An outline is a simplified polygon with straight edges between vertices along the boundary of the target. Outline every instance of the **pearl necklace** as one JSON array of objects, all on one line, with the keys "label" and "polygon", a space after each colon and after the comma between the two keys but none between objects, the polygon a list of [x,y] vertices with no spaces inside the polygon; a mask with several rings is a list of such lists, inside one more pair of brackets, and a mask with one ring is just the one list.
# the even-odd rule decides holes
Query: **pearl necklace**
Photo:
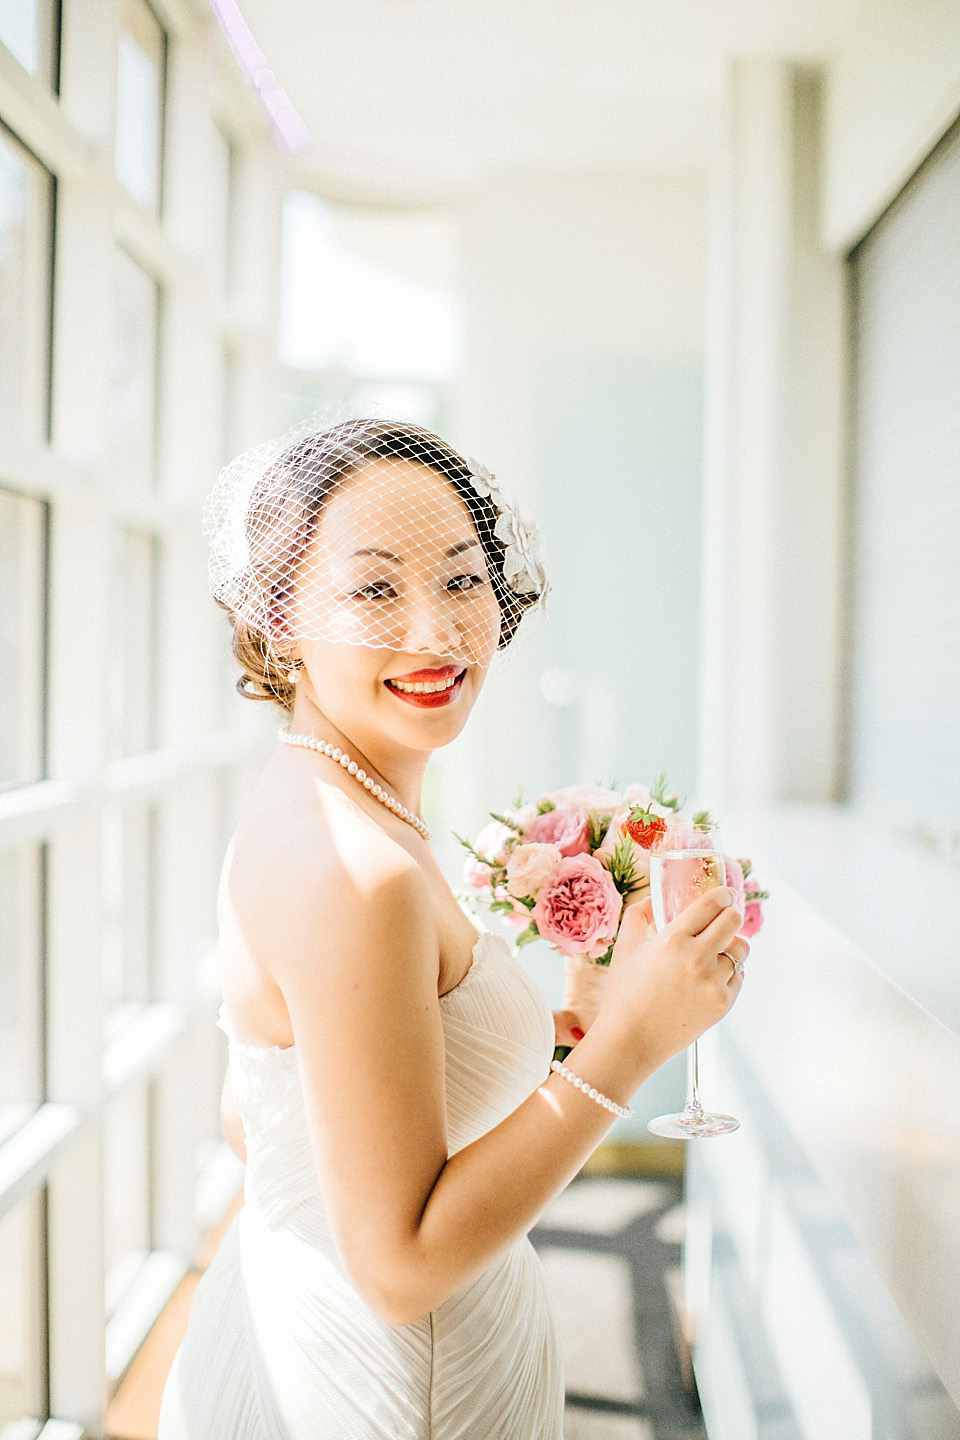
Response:
[{"label": "pearl necklace", "polygon": [[376,799],[393,813],[410,825],[427,841],[431,840],[432,833],[426,823],[376,782],[345,752],[332,744],[308,735],[291,733],[288,726],[278,730],[278,738],[285,744],[311,749],[335,761]]}]

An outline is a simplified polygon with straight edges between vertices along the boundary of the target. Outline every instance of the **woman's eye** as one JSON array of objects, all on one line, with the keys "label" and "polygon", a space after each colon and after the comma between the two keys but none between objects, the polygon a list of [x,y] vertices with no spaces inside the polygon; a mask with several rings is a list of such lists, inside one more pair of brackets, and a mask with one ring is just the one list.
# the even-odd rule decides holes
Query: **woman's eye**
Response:
[{"label": "woman's eye", "polygon": [[361,588],[354,592],[354,598],[375,600],[396,598],[396,591],[389,581],[375,581]]},{"label": "woman's eye", "polygon": [[446,587],[448,590],[456,592],[469,590],[483,584],[484,577],[474,574],[463,574],[454,577],[448,582]]}]

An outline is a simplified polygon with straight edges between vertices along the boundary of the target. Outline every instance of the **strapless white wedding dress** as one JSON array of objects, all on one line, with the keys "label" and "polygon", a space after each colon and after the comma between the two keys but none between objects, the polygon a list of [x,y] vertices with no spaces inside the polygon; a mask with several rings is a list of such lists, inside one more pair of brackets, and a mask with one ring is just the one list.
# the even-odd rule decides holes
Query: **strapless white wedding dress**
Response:
[{"label": "strapless white wedding dress", "polygon": [[[563,1372],[558,1340],[537,1254],[525,1234],[510,1244],[481,1275],[413,1324],[393,1328],[378,1317],[355,1289],[340,1258],[322,1202],[309,1138],[295,1049],[251,1047],[236,1041],[224,1016],[235,1099],[245,1130],[248,1155],[243,1204],[197,1289],[187,1330],[164,1390],[158,1440],[563,1440]],[[554,1046],[553,1019],[547,1001],[499,935],[481,932],[465,979],[439,999],[445,1040],[448,1153],[452,1154],[499,1123],[547,1077]]]}]

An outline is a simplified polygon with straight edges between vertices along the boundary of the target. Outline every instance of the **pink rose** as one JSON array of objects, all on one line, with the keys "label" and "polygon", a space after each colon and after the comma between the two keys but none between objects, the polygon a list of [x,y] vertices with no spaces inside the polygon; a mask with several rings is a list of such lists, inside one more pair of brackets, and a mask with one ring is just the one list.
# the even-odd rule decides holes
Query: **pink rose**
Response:
[{"label": "pink rose", "polygon": [[562,806],[538,816],[523,830],[522,843],[537,842],[556,846],[565,858],[589,852],[587,812],[582,806]]},{"label": "pink rose", "polygon": [[749,938],[757,933],[763,923],[761,901],[750,901],[745,904],[744,915],[744,922],[739,933],[743,938]]},{"label": "pink rose", "polygon": [[496,864],[504,864],[511,845],[517,838],[516,831],[498,821],[492,821],[480,831],[473,847],[482,858]]},{"label": "pink rose", "polygon": [[541,937],[565,956],[583,954],[595,960],[605,953],[616,936],[622,905],[622,899],[605,867],[590,855],[579,854],[561,859],[552,879],[540,892],[531,917],[537,925]]},{"label": "pink rose", "polygon": [[507,889],[510,895],[516,898],[533,898],[553,874],[562,857],[561,849],[555,844],[533,842],[523,843],[513,850],[507,861]]},{"label": "pink rose", "polygon": [[490,887],[491,876],[489,867],[477,860],[474,856],[469,855],[464,865],[463,878],[465,883],[472,888],[482,890]]}]

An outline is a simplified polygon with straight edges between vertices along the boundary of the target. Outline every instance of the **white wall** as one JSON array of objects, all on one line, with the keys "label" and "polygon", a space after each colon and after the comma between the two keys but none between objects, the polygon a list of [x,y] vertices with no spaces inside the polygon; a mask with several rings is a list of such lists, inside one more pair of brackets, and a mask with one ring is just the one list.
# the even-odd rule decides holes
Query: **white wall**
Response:
[{"label": "white wall", "polygon": [[844,250],[857,242],[917,167],[960,110],[960,9],[954,0],[871,0],[862,8],[827,68],[827,106],[825,148],[824,235],[829,246]]},{"label": "white wall", "polygon": [[[645,778],[664,763],[681,784],[695,784],[703,325],[706,212],[706,179],[699,175],[492,173],[470,190],[462,207],[468,369],[461,387],[453,439],[480,458],[534,511],[544,530],[554,590],[547,619],[494,674],[464,742],[451,755],[460,825],[477,822],[487,806],[522,783],[528,790],[591,777]],[[580,700],[566,711],[549,707],[539,693],[539,675],[546,666],[567,666],[581,683]]]}]

